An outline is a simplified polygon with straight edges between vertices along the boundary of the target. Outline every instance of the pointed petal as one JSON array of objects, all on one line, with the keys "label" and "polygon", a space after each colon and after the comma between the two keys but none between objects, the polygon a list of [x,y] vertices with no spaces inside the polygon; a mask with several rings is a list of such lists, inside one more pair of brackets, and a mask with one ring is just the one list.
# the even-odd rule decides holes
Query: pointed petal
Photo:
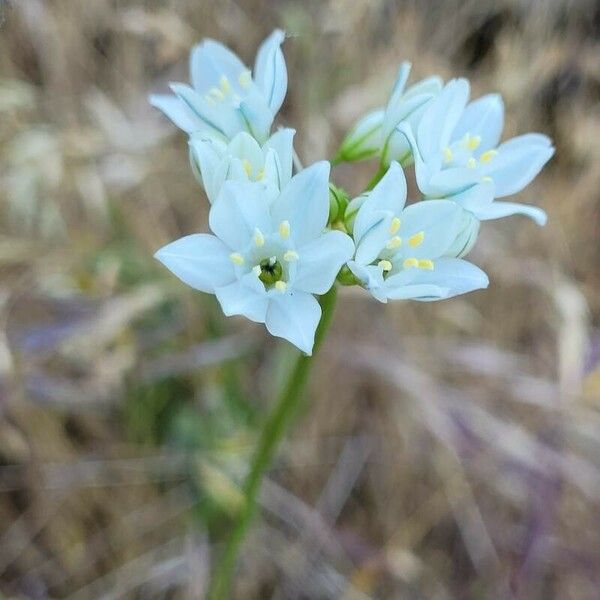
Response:
[{"label": "pointed petal", "polygon": [[504,123],[504,106],[502,98],[499,94],[488,94],[468,104],[461,116],[452,135],[452,141],[461,139],[467,134],[480,136],[481,140],[477,149],[477,156],[489,149],[495,148],[499,143]]},{"label": "pointed petal", "polygon": [[292,175],[293,161],[293,141],[296,130],[289,128],[282,128],[273,134],[265,143],[265,147],[273,149],[277,154],[281,168],[281,187],[284,187],[290,180]]},{"label": "pointed petal", "polygon": [[514,194],[520,191],[532,181],[554,154],[554,149],[551,145],[531,144],[516,138],[498,146],[498,155],[493,158],[483,171],[485,175],[492,177],[496,188],[496,197],[499,198]]},{"label": "pointed petal", "polygon": [[312,354],[315,333],[321,316],[321,307],[315,298],[307,293],[298,291],[270,297],[265,323],[268,330],[272,335],[286,339],[308,355]]},{"label": "pointed petal", "polygon": [[231,85],[237,89],[239,75],[246,70],[246,67],[238,57],[229,49],[221,43],[211,39],[207,39],[194,47],[190,55],[190,69],[192,85],[199,92],[204,93],[213,87],[218,87],[222,76],[227,77]]},{"label": "pointed petal", "polygon": [[264,166],[264,154],[258,142],[246,132],[244,131],[237,134],[231,141],[228,148],[230,154],[242,160],[245,159],[251,164],[253,174],[258,173]]},{"label": "pointed petal", "polygon": [[469,82],[465,79],[456,79],[450,81],[429,105],[419,124],[416,137],[421,154],[425,162],[438,155],[442,149],[449,144],[451,135],[466,105],[469,94]]},{"label": "pointed petal", "polygon": [[395,216],[399,215],[403,208],[406,200],[407,188],[406,179],[402,169],[397,162],[392,162],[387,172],[369,194],[359,209],[354,225],[354,238],[359,244],[363,237],[374,225],[382,220],[382,211],[387,211]]},{"label": "pointed petal", "polygon": [[262,144],[268,139],[271,126],[273,122],[274,114],[270,109],[262,96],[258,93],[251,93],[240,104],[239,108],[236,112],[240,115],[246,129],[258,142]]},{"label": "pointed petal", "polygon": [[[263,294],[262,295],[251,289],[241,281],[238,280],[225,286],[216,288],[215,293],[223,311],[226,316],[241,315],[255,322],[264,323],[266,318],[267,309],[269,302],[267,296]],[[250,277],[255,277],[251,273]]]},{"label": "pointed petal", "polygon": [[402,286],[386,288],[380,292],[389,300],[410,300],[425,301],[440,300],[449,297],[449,289],[445,287],[441,287],[433,284],[411,284]]},{"label": "pointed petal", "polygon": [[481,220],[490,220],[515,215],[523,215],[531,218],[534,222],[540,226],[544,226],[547,221],[547,215],[545,211],[537,207],[518,203],[495,201],[490,204],[480,211],[477,216]]},{"label": "pointed petal", "polygon": [[329,190],[328,183],[330,168],[328,161],[321,161],[310,166],[294,176],[273,203],[272,208],[273,222],[279,223],[285,220],[289,221],[291,228],[291,236],[298,247],[320,236],[327,225],[329,210]]},{"label": "pointed petal", "polygon": [[495,189],[493,182],[483,181],[455,195],[450,196],[449,199],[471,212],[477,216],[481,210],[487,208],[494,199]]},{"label": "pointed petal", "polygon": [[149,96],[149,101],[152,106],[160,110],[178,127],[189,134],[200,131],[205,133],[212,130],[203,120],[182,101],[176,96],[165,94],[154,94]]},{"label": "pointed petal", "polygon": [[214,236],[207,234],[194,234],[179,239],[165,246],[156,252],[155,257],[185,283],[195,289],[209,293],[214,293],[215,288],[231,283],[235,278],[234,267],[229,257],[230,251],[223,242]]},{"label": "pointed petal", "polygon": [[287,77],[287,70],[284,57],[280,47],[285,38],[285,34],[281,29],[276,29],[269,35],[259,48],[256,58],[254,72],[254,79],[257,85],[262,91],[272,112],[276,113],[282,105],[287,89],[288,80]]},{"label": "pointed petal", "polygon": [[293,283],[294,288],[306,292],[316,294],[324,294],[331,288],[337,275],[342,267],[352,256],[354,252],[354,245],[351,238],[343,232],[337,231],[329,231],[317,239],[304,245],[298,249],[299,256],[297,273]]},{"label": "pointed petal", "polygon": [[220,194],[211,208],[209,215],[209,225],[214,234],[233,250],[239,250],[248,244],[257,228],[264,234],[271,233],[272,225],[268,207],[268,199],[264,196],[264,187],[254,183],[237,181],[228,181],[223,184]]},{"label": "pointed petal", "polygon": [[189,142],[190,152],[192,157],[193,163],[199,170],[202,182],[208,198],[211,204],[215,201],[222,185],[226,178],[227,170],[226,160],[223,155],[223,148],[219,145],[208,139],[197,136],[193,136]]},{"label": "pointed petal", "polygon": [[349,261],[347,264],[352,273],[361,281],[366,289],[370,290],[381,287],[384,283],[383,274],[383,269],[375,265],[366,265],[353,261]]}]

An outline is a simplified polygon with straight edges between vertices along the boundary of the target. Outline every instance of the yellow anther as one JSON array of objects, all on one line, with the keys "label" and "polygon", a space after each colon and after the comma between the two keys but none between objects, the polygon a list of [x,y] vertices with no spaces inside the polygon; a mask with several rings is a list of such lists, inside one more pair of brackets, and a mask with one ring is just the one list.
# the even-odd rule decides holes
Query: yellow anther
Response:
[{"label": "yellow anther", "polygon": [[466,164],[467,164],[467,167],[472,169],[476,167],[477,166],[477,162],[476,159],[471,157],[472,158],[469,158]]},{"label": "yellow anther", "polygon": [[443,151],[444,161],[447,163],[451,163],[453,160],[453,154],[452,150],[448,147],[445,147]]},{"label": "yellow anther", "polygon": [[476,150],[479,146],[481,142],[481,137],[479,136],[469,136],[467,143],[468,150],[469,149],[473,151]]},{"label": "yellow anther", "polygon": [[418,261],[418,267],[423,269],[432,270],[434,269],[434,264],[432,260],[428,259],[421,259],[419,260]]},{"label": "yellow anther", "polygon": [[425,236],[425,235],[424,231],[420,231],[412,236],[408,239],[408,245],[413,248],[417,247],[423,243]]},{"label": "yellow anther", "polygon": [[253,172],[253,168],[252,165],[248,159],[245,158],[241,160],[243,168],[249,178],[251,177]]},{"label": "yellow anther", "polygon": [[399,230],[401,225],[401,221],[399,217],[394,217],[391,222],[390,225],[389,231],[391,235],[395,235],[398,231]]},{"label": "yellow anther", "polygon": [[230,255],[230,259],[234,264],[239,265],[243,265],[245,261],[244,257],[239,253],[231,253]]},{"label": "yellow anther", "polygon": [[246,88],[250,86],[252,79],[250,70],[243,70],[238,77],[238,81],[240,85],[242,88]]},{"label": "yellow anther", "polygon": [[279,228],[279,234],[282,239],[286,239],[290,236],[290,232],[291,230],[289,221],[285,220],[280,223]]},{"label": "yellow anther", "polygon": [[223,93],[220,89],[216,88],[211,88],[208,93],[210,98],[217,101],[223,101],[225,97]]},{"label": "yellow anther", "polygon": [[484,176],[483,178],[482,176],[481,182],[485,183],[489,183],[493,182],[493,181],[492,177],[488,176]]},{"label": "yellow anther", "polygon": [[225,75],[221,75],[219,82],[219,86],[221,90],[225,95],[229,93],[231,90],[231,85],[228,79]]},{"label": "yellow anther", "polygon": [[488,150],[482,154],[480,157],[480,161],[483,163],[486,163],[490,161],[498,154],[497,150]]},{"label": "yellow anther", "polygon": [[390,238],[386,245],[386,248],[390,250],[396,249],[396,248],[400,247],[402,243],[402,239],[398,236],[393,236],[395,237]]},{"label": "yellow anther", "polygon": [[287,283],[281,280],[279,280],[275,282],[275,287],[278,291],[282,293],[286,291],[287,287]]},{"label": "yellow anther", "polygon": [[261,247],[264,245],[265,241],[264,235],[262,233],[257,227],[254,232],[254,242],[257,247]]},{"label": "yellow anther", "polygon": [[257,181],[261,181],[265,176],[265,171],[266,170],[262,169],[257,173],[256,180]]},{"label": "yellow anther", "polygon": [[382,270],[386,272],[391,270],[392,268],[392,263],[388,260],[380,260],[377,264],[378,267],[382,268]]},{"label": "yellow anther", "polygon": [[257,277],[259,277],[262,271],[260,265],[256,265],[252,270],[253,274]]},{"label": "yellow anther", "polygon": [[409,268],[418,267],[419,263],[418,259],[414,258],[408,258],[403,261],[403,267],[405,268]]},{"label": "yellow anther", "polygon": [[292,250],[289,250],[285,252],[284,257],[283,257],[286,262],[290,262],[298,260],[299,256],[297,252]]}]

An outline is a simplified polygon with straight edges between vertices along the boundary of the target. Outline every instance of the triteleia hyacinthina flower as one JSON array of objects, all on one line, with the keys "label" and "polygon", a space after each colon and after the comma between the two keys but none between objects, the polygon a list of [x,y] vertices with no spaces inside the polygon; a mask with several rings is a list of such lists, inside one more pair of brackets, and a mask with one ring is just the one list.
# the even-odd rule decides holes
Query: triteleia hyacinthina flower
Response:
[{"label": "triteleia hyacinthina flower", "polygon": [[199,134],[192,135],[189,142],[191,163],[194,173],[204,187],[210,203],[214,203],[225,181],[230,180],[256,182],[264,187],[265,192],[269,198],[275,198],[291,179],[293,163],[293,138],[295,133],[294,129],[281,129],[271,136],[262,146],[246,132],[240,132],[228,144],[219,140],[207,138]]},{"label": "triteleia hyacinthina flower", "polygon": [[187,236],[165,246],[155,256],[180,279],[195,289],[216,295],[226,316],[242,315],[253,321],[264,323],[271,334],[286,339],[306,353],[311,355],[316,329],[322,312],[314,294],[324,294],[330,289],[343,264],[353,256],[354,248],[351,238],[343,232],[326,230],[329,210],[328,181],[330,167],[328,162],[319,162],[295,175],[272,202],[266,195],[262,187],[251,182],[227,181],[209,212],[209,224],[213,234],[196,234]]},{"label": "triteleia hyacinthina flower", "polygon": [[397,127],[404,123],[416,128],[428,105],[440,92],[443,86],[442,80],[436,76],[427,78],[405,89],[411,67],[411,63],[405,62],[400,67],[396,81],[386,107],[369,113],[363,117],[355,124],[342,143],[339,153],[340,160],[355,161],[380,155],[382,164],[388,165],[393,159],[405,164],[410,160],[411,148],[405,137],[397,131]]},{"label": "triteleia hyacinthina flower", "polygon": [[542,226],[546,221],[546,212],[536,207],[510,202],[495,202],[494,198],[501,198],[517,193],[531,182],[555,152],[548,136],[536,133],[525,134],[499,144],[504,120],[504,109],[501,97],[496,94],[487,95],[467,105],[470,84],[464,79],[456,79],[448,83],[437,98],[431,102],[416,130],[401,124],[398,130],[406,135],[413,149],[417,182],[420,190],[426,197],[452,199],[481,221],[517,214],[526,215]]},{"label": "triteleia hyacinthina flower", "polygon": [[179,127],[189,134],[198,133],[225,141],[231,140],[239,131],[246,131],[262,143],[267,139],[275,116],[281,106],[287,90],[287,72],[284,58],[280,47],[285,37],[284,31],[275,30],[258,49],[253,74],[233,52],[217,41],[206,39],[193,49],[190,56],[191,86],[175,82],[169,86],[175,95],[156,94],[150,96],[150,103],[159,109]]},{"label": "triteleia hyacinthina flower", "polygon": [[365,288],[379,301],[384,302],[394,299],[411,299],[425,301],[445,299],[460,294],[487,287],[488,281],[486,274],[473,264],[458,258],[448,257],[447,253],[460,233],[462,209],[455,202],[444,200],[423,201],[405,207],[407,186],[403,172],[398,163],[393,162],[386,174],[370,193],[362,198],[353,226],[353,235],[356,249],[354,259],[348,262],[348,267]]}]

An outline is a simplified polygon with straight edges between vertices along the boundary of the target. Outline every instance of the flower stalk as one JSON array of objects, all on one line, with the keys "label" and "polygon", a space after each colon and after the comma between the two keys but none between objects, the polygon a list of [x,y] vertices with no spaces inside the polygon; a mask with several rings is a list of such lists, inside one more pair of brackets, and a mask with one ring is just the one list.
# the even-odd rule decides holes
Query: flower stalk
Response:
[{"label": "flower stalk", "polygon": [[262,430],[249,472],[246,478],[243,489],[245,501],[220,560],[214,572],[209,595],[209,600],[222,600],[229,597],[232,579],[240,550],[257,512],[257,499],[265,473],[270,465],[291,420],[296,413],[304,392],[313,358],[324,338],[332,319],[337,297],[337,286],[334,286],[320,298],[322,316],[316,332],[313,357],[302,354],[298,355],[293,370],[285,383],[273,408]]}]

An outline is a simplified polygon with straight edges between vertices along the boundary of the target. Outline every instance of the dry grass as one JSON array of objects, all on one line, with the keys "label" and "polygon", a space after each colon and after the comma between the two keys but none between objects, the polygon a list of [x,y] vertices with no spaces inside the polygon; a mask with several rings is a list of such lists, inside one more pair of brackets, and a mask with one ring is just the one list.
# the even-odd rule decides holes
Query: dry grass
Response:
[{"label": "dry grass", "polygon": [[[274,386],[284,376],[291,352],[245,321],[223,318],[212,299],[186,289],[155,264],[151,254],[169,239],[206,228],[206,203],[188,168],[184,137],[146,104],[147,92],[164,89],[168,80],[185,80],[189,46],[205,35],[221,39],[250,61],[257,43],[276,25],[292,34],[285,46],[291,84],[280,120],[297,128],[297,150],[305,164],[329,156],[356,115],[383,102],[400,59],[412,59],[416,77],[435,72],[470,77],[476,94],[499,90],[507,100],[507,135],[536,129],[554,137],[558,154],[544,174],[520,196],[547,209],[550,219],[545,230],[517,218],[485,226],[473,257],[491,276],[489,290],[432,305],[397,303],[383,307],[352,291],[345,295],[312,381],[309,403],[263,489],[263,518],[252,533],[237,581],[238,598],[595,598],[598,594],[600,466],[600,197],[600,74],[598,56],[600,13],[593,2],[577,1],[289,1],[7,0],[1,3],[0,70],[0,594],[17,598],[199,598],[240,499],[238,485]],[[337,166],[334,180],[357,193],[373,165]]]}]

